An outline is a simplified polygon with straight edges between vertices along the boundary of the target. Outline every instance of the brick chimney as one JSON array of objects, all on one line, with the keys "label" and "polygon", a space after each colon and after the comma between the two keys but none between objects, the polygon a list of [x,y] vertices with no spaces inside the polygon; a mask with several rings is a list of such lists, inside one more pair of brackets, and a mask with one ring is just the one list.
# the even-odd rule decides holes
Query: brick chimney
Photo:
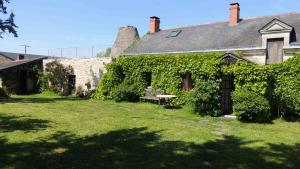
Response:
[{"label": "brick chimney", "polygon": [[150,33],[155,33],[160,31],[160,18],[156,17],[157,16],[154,16],[150,17]]},{"label": "brick chimney", "polygon": [[20,54],[17,56],[17,60],[24,60],[25,56],[22,54]]},{"label": "brick chimney", "polygon": [[229,21],[230,25],[235,25],[239,23],[240,19],[240,7],[239,3],[234,3],[230,4],[230,19]]}]

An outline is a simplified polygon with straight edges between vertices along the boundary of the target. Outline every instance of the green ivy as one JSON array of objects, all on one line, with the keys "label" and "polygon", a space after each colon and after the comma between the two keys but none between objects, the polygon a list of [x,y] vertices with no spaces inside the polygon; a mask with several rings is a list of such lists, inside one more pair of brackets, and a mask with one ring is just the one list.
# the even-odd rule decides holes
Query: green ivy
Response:
[{"label": "green ivy", "polygon": [[144,77],[145,73],[152,73],[152,87],[163,90],[168,94],[173,94],[179,96],[176,102],[179,104],[183,104],[187,102],[189,91],[185,91],[181,89],[182,75],[188,72],[192,74],[192,81],[202,80],[215,82],[219,84],[220,75],[221,71],[220,66],[221,62],[219,58],[223,53],[194,53],[192,54],[175,54],[153,55],[132,56],[120,57],[116,59],[116,61],[106,65],[107,72],[103,77],[93,98],[104,99],[114,99],[113,96],[114,90],[117,90],[118,86],[125,85],[129,86],[134,85],[136,90],[136,95],[142,96],[147,85]]},{"label": "green ivy", "polygon": [[278,65],[274,65],[272,68],[274,73],[275,85],[275,90],[274,94],[277,102],[280,115],[284,116],[289,115],[300,115],[300,54],[296,54],[296,55],[287,61],[282,64]]},{"label": "green ivy", "polygon": [[[103,76],[97,89],[93,97],[99,99],[114,99],[120,101],[125,100],[127,101],[133,98],[137,98],[144,95],[144,91],[147,86],[145,75],[148,73],[152,73],[152,87],[156,89],[162,89],[168,94],[173,94],[178,96],[178,100],[174,101],[178,104],[186,104],[188,103],[193,105],[193,109],[202,114],[209,114],[215,116],[220,115],[221,91],[222,74],[233,74],[235,78],[234,82],[236,93],[241,92],[244,90],[255,93],[268,100],[272,108],[280,104],[280,112],[293,112],[300,115],[300,53],[282,64],[263,66],[258,65],[245,61],[239,61],[235,64],[228,65],[224,64],[220,58],[224,53],[192,53],[190,54],[174,54],[146,55],[119,57],[113,62],[106,65],[107,73]],[[185,73],[191,73],[194,84],[194,89],[190,91],[181,89],[182,77]]]},{"label": "green ivy", "polygon": [[269,66],[261,66],[251,63],[244,61],[239,61],[235,64],[231,65],[227,71],[230,73],[234,74],[235,80],[235,88],[236,90],[240,90],[245,88],[251,91],[258,93],[262,95],[267,95],[268,91],[268,87],[270,86],[270,82],[272,78],[272,72]]}]

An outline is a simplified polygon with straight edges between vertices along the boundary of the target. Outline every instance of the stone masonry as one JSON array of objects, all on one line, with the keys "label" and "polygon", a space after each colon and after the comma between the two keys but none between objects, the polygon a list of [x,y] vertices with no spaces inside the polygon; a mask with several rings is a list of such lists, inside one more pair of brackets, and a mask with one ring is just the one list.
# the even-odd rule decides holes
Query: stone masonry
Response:
[{"label": "stone masonry", "polygon": [[128,26],[124,27],[120,27],[118,32],[117,37],[113,46],[112,49],[110,57],[115,58],[121,55],[122,55],[123,52],[134,43],[140,39],[138,31],[136,27],[131,26]]},{"label": "stone masonry", "polygon": [[[87,90],[88,89],[86,85],[88,83],[90,83],[91,87],[91,91],[92,90],[96,89],[100,79],[102,75],[106,72],[105,68],[105,64],[111,62],[111,58],[89,58],[87,59],[57,59],[60,63],[66,66],[70,65],[71,66],[72,66],[74,70],[74,74],[76,75],[76,88],[80,86],[85,90]],[[55,60],[56,59],[46,59],[43,61],[44,69],[46,64]]]}]

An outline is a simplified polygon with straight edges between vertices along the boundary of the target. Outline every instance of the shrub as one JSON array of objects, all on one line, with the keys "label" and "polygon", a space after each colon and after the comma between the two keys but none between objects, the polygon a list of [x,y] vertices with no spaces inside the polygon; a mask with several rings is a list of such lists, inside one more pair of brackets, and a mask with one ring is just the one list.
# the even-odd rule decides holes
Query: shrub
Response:
[{"label": "shrub", "polygon": [[274,94],[276,99],[279,112],[277,113],[281,116],[282,116],[286,118],[290,118],[287,116],[300,116],[300,54],[296,54],[296,55],[288,60],[282,64],[272,66],[273,72],[274,72],[275,82],[275,90]]},{"label": "shrub", "polygon": [[85,98],[89,99],[93,98],[93,97],[95,94],[96,90],[88,90],[86,94]]},{"label": "shrub", "polygon": [[115,88],[114,89],[112,92],[113,97],[116,102],[127,101],[131,102],[135,102],[139,101],[140,93],[137,89],[136,86],[132,85],[125,85],[124,83]]},{"label": "shrub", "polygon": [[190,96],[190,98],[188,102],[192,108],[193,111],[202,115],[220,116],[221,115],[220,104],[220,87],[219,83],[214,82],[210,81],[198,81],[197,83],[197,87],[192,90]]},{"label": "shrub", "polygon": [[41,93],[42,96],[49,97],[56,97],[60,96],[60,94],[54,91],[48,90],[43,90]]},{"label": "shrub", "polygon": [[0,89],[0,98],[9,98],[9,96],[5,89],[1,88]]},{"label": "shrub", "polygon": [[68,83],[69,75],[75,74],[74,73],[74,71],[72,67],[71,66],[67,66],[67,67],[60,63],[56,60],[46,64],[45,73],[48,80],[50,84],[49,85],[50,89],[54,91],[58,92],[62,94],[69,94],[68,87]]},{"label": "shrub", "polygon": [[113,99],[113,95],[112,91],[120,84],[121,84],[125,77],[123,70],[121,66],[115,63],[110,63],[106,65],[107,73],[105,74],[101,77],[99,85],[96,90],[92,97],[96,99],[100,99],[104,100],[107,99]]},{"label": "shrub", "polygon": [[268,100],[263,96],[260,94],[256,92],[250,91],[247,89],[241,89],[234,92],[233,93],[233,108],[234,112],[238,117],[239,120],[249,122],[259,122],[257,123],[269,122],[271,118],[270,107]]},{"label": "shrub", "polygon": [[39,87],[39,92],[43,93],[41,92],[45,91],[50,90],[49,83],[49,81],[46,75],[43,71],[38,71],[37,73],[38,77],[38,81],[37,83]]},{"label": "shrub", "polygon": [[83,85],[82,87],[81,85],[77,87],[76,90],[76,95],[77,97],[81,97],[82,98],[86,96],[86,93],[83,87]]}]

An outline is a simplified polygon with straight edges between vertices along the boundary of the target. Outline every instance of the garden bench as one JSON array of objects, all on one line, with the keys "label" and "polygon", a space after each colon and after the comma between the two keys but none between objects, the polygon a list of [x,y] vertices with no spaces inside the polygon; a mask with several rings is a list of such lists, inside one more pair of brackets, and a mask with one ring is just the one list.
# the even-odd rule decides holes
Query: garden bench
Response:
[{"label": "garden bench", "polygon": [[163,99],[156,96],[161,95],[165,93],[161,90],[159,89],[153,89],[152,87],[148,87],[145,91],[145,96],[141,97],[140,98],[140,102],[144,102],[148,101],[157,103],[158,104],[162,104]]},{"label": "garden bench", "polygon": [[140,97],[140,102],[151,101],[158,102],[156,103],[161,104],[161,99],[157,97],[153,96],[143,96],[145,97]]}]

